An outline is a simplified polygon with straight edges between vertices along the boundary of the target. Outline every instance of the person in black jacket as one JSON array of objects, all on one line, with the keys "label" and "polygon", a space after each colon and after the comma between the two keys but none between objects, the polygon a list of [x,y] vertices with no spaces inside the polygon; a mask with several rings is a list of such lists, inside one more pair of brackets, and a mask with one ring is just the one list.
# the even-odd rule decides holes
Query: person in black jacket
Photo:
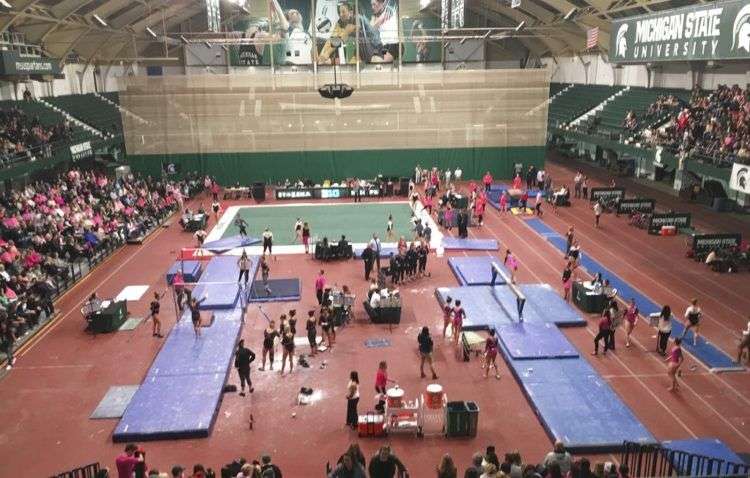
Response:
[{"label": "person in black jacket", "polygon": [[371,459],[368,468],[370,478],[394,478],[396,475],[396,471],[403,475],[407,470],[401,461],[393,454],[392,454],[389,446],[382,446],[379,450],[378,454]]},{"label": "person in black jacket", "polygon": [[283,478],[282,473],[278,466],[272,463],[270,455],[263,455],[261,459],[261,476],[264,478],[268,477],[271,478]]},{"label": "person in black jacket", "polygon": [[244,346],[244,339],[239,341],[238,348],[236,353],[234,366],[237,368],[240,379],[241,387],[240,396],[245,396],[245,383],[247,383],[248,389],[251,394],[254,390],[250,377],[250,365],[255,359],[255,353]]},{"label": "person in black jacket", "polygon": [[369,244],[368,244],[362,253],[361,256],[364,261],[365,275],[365,280],[369,281],[369,278],[373,268],[375,261],[375,254]]},{"label": "person in black jacket", "polygon": [[420,372],[421,378],[425,378],[424,368],[425,362],[429,365],[432,375],[433,380],[438,379],[433,366],[433,359],[432,354],[434,346],[433,341],[430,335],[429,328],[425,326],[422,329],[418,337],[419,350],[420,354]]}]

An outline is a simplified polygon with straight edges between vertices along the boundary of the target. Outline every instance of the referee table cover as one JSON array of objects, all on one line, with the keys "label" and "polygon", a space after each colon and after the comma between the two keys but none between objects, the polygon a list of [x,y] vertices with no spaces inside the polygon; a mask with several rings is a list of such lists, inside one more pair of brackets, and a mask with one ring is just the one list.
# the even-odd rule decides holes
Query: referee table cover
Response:
[{"label": "referee table cover", "polygon": [[118,442],[205,437],[209,435],[219,409],[224,386],[231,368],[231,361],[242,327],[242,310],[236,309],[225,311],[216,311],[211,325],[202,329],[200,339],[195,336],[188,311],[175,325],[166,339],[140,387],[131,400],[113,435],[113,441]]},{"label": "referee table cover", "polygon": [[[502,260],[492,256],[473,256],[463,257],[457,256],[448,258],[448,264],[454,274],[461,285],[465,286],[488,285],[492,284],[492,264],[494,263],[501,267],[506,273],[506,275],[510,275],[506,268],[502,265]],[[503,277],[498,274],[496,278],[496,284],[501,285],[505,283]]]},{"label": "referee table cover", "polygon": [[[628,283],[589,256],[581,255],[580,259],[581,266],[591,275],[601,272],[603,277],[609,280],[612,287],[617,289],[618,296],[625,300],[633,298],[641,314],[646,317],[653,313],[661,312],[661,306],[650,299]],[[693,334],[690,330],[685,336],[682,346],[698,360],[704,364],[713,372],[732,371],[744,371],[744,367],[735,363],[731,357],[709,342],[702,338],[698,342],[697,346],[693,346]],[[567,244],[563,237],[539,219],[530,219],[523,222],[529,227],[544,238],[565,255]],[[678,337],[682,335],[685,325],[679,320],[672,320],[672,337]]]}]

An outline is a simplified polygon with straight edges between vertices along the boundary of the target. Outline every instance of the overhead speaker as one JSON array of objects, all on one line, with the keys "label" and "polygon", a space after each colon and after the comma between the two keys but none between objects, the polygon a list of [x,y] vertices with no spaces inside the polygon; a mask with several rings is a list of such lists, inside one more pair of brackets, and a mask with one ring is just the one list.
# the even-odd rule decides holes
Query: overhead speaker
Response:
[{"label": "overhead speaker", "polygon": [[352,87],[347,84],[326,84],[318,89],[320,95],[325,98],[330,99],[342,99],[351,96],[354,91]]}]

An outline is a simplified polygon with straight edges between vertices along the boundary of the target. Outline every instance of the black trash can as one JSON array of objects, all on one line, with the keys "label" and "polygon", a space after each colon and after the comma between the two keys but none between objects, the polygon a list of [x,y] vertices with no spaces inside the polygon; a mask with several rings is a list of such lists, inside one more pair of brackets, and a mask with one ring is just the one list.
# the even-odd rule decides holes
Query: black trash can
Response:
[{"label": "black trash can", "polygon": [[264,201],[266,196],[265,195],[265,182],[255,182],[252,186],[252,197],[257,201]]}]

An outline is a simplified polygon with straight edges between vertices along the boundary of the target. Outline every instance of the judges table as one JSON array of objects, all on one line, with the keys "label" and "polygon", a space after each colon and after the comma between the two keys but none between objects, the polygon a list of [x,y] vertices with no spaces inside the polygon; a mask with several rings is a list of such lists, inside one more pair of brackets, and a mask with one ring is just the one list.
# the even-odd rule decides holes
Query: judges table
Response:
[{"label": "judges table", "polygon": [[207,214],[193,214],[190,219],[185,226],[185,229],[190,232],[194,232],[199,230],[205,228],[207,221]]},{"label": "judges table", "polygon": [[126,301],[103,301],[100,309],[90,315],[90,327],[92,332],[97,333],[107,333],[117,331],[127,318],[127,310]]},{"label": "judges table", "polygon": [[574,304],[583,311],[589,313],[602,313],[606,304],[606,296],[602,293],[595,293],[589,282],[585,282],[575,281],[572,290]]}]

